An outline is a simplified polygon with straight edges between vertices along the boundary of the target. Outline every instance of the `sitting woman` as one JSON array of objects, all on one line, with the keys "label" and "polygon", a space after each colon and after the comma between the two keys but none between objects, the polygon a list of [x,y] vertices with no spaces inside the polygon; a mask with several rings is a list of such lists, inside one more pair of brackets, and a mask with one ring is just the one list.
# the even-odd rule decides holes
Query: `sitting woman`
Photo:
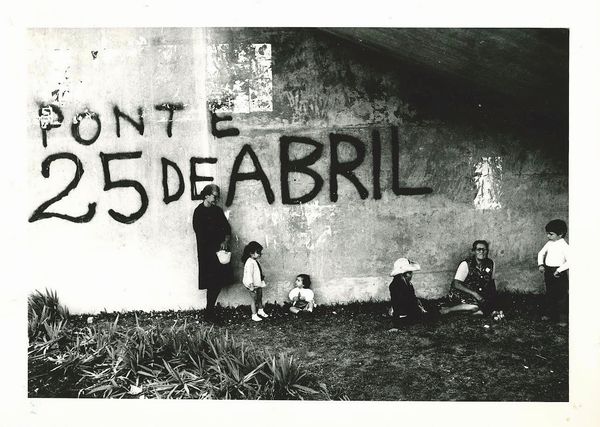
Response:
[{"label": "sitting woman", "polygon": [[495,310],[497,292],[495,284],[495,266],[493,261],[488,257],[489,249],[489,245],[487,241],[483,240],[476,240],[472,246],[472,255],[460,263],[457,270],[448,295],[445,299],[451,306],[441,308],[440,314],[447,314],[453,312],[468,312],[479,315],[483,314],[487,315],[491,313]]},{"label": "sitting woman", "polygon": [[390,332],[396,331],[398,327],[414,323],[424,318],[426,311],[421,303],[416,296],[411,280],[414,272],[420,270],[420,265],[405,258],[401,258],[395,261],[392,272],[389,275],[394,277],[389,287],[392,309],[393,328]]}]

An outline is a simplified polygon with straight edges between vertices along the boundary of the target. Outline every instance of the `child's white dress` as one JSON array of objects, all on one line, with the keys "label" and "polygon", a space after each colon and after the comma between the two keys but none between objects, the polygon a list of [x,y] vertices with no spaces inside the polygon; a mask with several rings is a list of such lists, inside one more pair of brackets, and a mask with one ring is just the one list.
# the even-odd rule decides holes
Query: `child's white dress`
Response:
[{"label": "child's white dress", "polygon": [[[292,306],[297,308],[300,310],[305,310],[312,311],[312,307],[314,306],[314,293],[311,289],[299,288],[293,288],[289,294],[289,300],[293,301]],[[298,296],[298,301],[293,300]],[[308,304],[312,302],[312,306]]]},{"label": "child's white dress", "polygon": [[244,268],[244,272],[242,282],[243,284],[248,290],[253,291],[257,288],[261,288],[266,286],[259,263],[253,258],[248,258],[245,263]]}]

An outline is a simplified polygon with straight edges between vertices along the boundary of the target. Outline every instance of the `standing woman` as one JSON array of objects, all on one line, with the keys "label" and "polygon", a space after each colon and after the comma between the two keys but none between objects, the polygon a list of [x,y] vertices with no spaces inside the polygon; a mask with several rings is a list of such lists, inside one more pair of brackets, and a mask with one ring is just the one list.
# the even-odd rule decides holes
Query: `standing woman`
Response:
[{"label": "standing woman", "polygon": [[202,201],[195,210],[193,216],[193,228],[196,234],[199,281],[199,289],[207,289],[206,316],[206,320],[214,320],[214,309],[219,293],[224,286],[231,283],[232,276],[231,264],[220,264],[216,253],[220,250],[229,250],[229,244],[231,232],[231,228],[221,208],[215,205],[220,198],[220,188],[214,184],[209,184],[204,187],[200,194]]}]

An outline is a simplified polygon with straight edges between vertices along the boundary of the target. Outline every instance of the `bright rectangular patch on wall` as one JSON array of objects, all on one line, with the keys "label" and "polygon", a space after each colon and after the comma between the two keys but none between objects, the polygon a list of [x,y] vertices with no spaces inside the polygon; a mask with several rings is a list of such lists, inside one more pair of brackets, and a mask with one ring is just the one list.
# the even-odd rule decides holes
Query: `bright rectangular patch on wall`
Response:
[{"label": "bright rectangular patch on wall", "polygon": [[212,111],[219,112],[248,113],[273,111],[272,58],[271,44],[263,44],[250,43],[237,45],[223,44],[210,46],[207,64],[207,82],[209,105]]},{"label": "bright rectangular patch on wall", "polygon": [[482,157],[474,166],[474,175],[473,179],[477,190],[474,202],[475,208],[480,210],[491,209],[501,209],[500,199],[502,191],[502,161],[501,157]]}]

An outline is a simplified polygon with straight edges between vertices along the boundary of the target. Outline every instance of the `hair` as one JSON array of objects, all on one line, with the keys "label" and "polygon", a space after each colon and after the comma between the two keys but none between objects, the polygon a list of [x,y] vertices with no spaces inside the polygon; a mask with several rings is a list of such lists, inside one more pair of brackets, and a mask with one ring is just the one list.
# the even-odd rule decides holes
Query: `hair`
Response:
[{"label": "hair", "polygon": [[412,276],[414,272],[409,270],[410,271],[407,271],[399,274],[402,276],[406,278],[407,278],[408,275],[410,275],[412,279]]},{"label": "hair", "polygon": [[305,274],[298,274],[297,277],[301,278],[304,288],[310,288],[311,284],[311,279],[309,275]]},{"label": "hair", "polygon": [[220,192],[220,188],[215,184],[207,184],[201,191],[199,197],[203,200],[209,195],[213,193],[216,190]]},{"label": "hair", "polygon": [[250,258],[251,254],[256,253],[254,252],[261,253],[263,249],[263,247],[259,243],[255,241],[251,241],[251,242],[247,244],[244,248],[243,253],[241,259],[244,264],[248,258]]},{"label": "hair", "polygon": [[555,219],[548,222],[548,223],[545,227],[546,232],[553,232],[563,237],[567,234],[567,225],[565,221],[559,219]]},{"label": "hair", "polygon": [[485,240],[475,240],[472,246],[472,250],[475,251],[477,247],[478,244],[481,244],[485,245],[487,251],[488,250],[489,252],[489,243]]}]

